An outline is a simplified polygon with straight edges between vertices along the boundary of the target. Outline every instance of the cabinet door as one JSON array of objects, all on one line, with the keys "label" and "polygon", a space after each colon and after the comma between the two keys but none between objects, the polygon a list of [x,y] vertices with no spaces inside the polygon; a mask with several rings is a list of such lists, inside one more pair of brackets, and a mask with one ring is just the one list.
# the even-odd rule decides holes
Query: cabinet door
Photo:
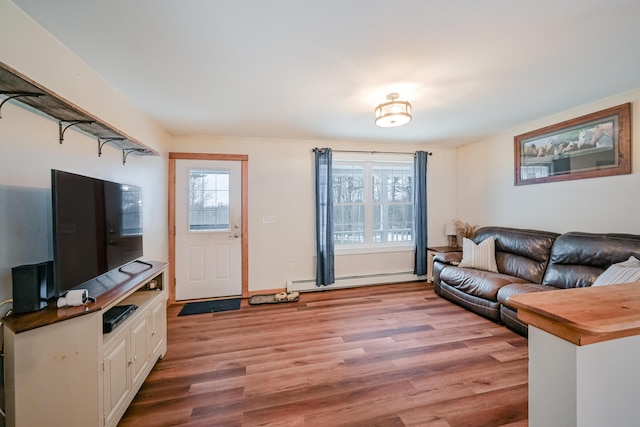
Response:
[{"label": "cabinet door", "polygon": [[164,301],[164,299],[156,304],[152,310],[151,317],[151,347],[154,360],[158,356],[164,356],[165,351],[164,348],[166,328],[166,311]]},{"label": "cabinet door", "polygon": [[129,338],[128,334],[123,334],[122,339],[105,351],[103,361],[104,372],[103,381],[104,392],[103,396],[104,402],[104,411],[105,425],[110,425],[113,418],[119,411],[120,407],[124,404],[131,390],[131,383],[129,371]]},{"label": "cabinet door", "polygon": [[132,370],[132,380],[134,385],[144,380],[145,370],[149,362],[150,356],[150,351],[147,337],[149,334],[148,330],[149,326],[149,318],[147,313],[142,317],[131,327],[131,357],[130,362]]}]

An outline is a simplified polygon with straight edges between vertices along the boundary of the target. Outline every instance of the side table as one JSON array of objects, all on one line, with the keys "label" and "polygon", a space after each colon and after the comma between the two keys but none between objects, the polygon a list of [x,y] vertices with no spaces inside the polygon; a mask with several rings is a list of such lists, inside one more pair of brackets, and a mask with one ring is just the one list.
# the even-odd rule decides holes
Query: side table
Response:
[{"label": "side table", "polygon": [[433,259],[435,255],[439,253],[454,252],[462,252],[462,247],[442,246],[435,247],[427,247],[427,282],[433,282]]}]

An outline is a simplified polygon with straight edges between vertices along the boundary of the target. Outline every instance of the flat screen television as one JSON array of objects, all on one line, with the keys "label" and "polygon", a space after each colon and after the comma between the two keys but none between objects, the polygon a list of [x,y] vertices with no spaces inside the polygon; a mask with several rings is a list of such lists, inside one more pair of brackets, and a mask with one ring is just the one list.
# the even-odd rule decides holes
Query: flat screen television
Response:
[{"label": "flat screen television", "polygon": [[88,281],[140,258],[143,254],[142,205],[142,191],[139,187],[107,181],[57,170],[52,170],[52,207],[53,229],[53,273],[54,291],[56,297],[63,295],[67,290],[78,287]]}]

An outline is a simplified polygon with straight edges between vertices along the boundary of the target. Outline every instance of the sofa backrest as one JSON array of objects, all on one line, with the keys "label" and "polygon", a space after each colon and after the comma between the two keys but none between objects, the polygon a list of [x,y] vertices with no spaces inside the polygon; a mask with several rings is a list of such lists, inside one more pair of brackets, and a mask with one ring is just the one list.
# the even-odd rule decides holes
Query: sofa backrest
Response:
[{"label": "sofa backrest", "polygon": [[612,264],[627,260],[632,255],[640,259],[640,236],[625,234],[601,234],[578,232],[568,232],[558,237],[555,241],[551,250],[551,255],[547,269],[544,276],[542,284],[552,286],[560,289],[591,286],[598,276]]},{"label": "sofa backrest", "polygon": [[495,239],[496,257],[496,264],[500,273],[518,277],[533,283],[541,283],[549,259],[552,246],[558,234],[556,233],[536,230],[489,226],[480,228],[474,233],[473,241],[477,244],[491,236]]}]

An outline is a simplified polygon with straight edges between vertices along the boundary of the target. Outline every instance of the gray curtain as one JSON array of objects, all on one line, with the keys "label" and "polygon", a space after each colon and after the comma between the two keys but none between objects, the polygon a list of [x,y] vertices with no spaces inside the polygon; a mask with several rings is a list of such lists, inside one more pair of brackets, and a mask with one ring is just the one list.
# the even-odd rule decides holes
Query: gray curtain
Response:
[{"label": "gray curtain", "polygon": [[429,153],[422,151],[416,151],[414,161],[414,211],[415,233],[415,252],[414,275],[423,276],[427,274],[427,258],[426,251],[428,243],[427,226],[427,160]]},{"label": "gray curtain", "polygon": [[334,263],[333,213],[332,188],[332,150],[329,148],[314,148],[315,160],[316,218],[316,251],[317,259],[316,286],[324,286],[329,285],[335,282]]}]

